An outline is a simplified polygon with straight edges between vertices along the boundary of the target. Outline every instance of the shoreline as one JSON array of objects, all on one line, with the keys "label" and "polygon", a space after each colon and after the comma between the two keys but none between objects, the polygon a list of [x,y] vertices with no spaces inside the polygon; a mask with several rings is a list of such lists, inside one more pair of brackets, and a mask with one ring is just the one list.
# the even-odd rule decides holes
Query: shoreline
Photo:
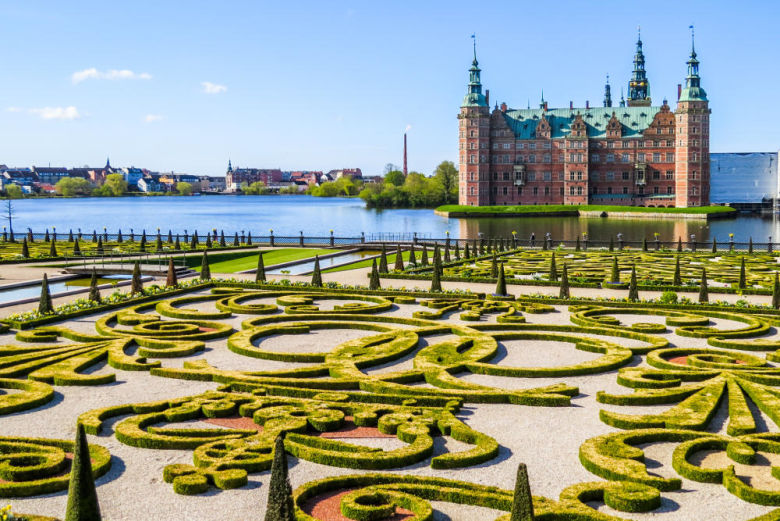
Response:
[{"label": "shoreline", "polygon": [[469,207],[457,205],[440,206],[434,210],[435,215],[450,218],[457,218],[552,217],[602,218],[625,219],[667,219],[708,220],[738,217],[739,212],[730,207],[720,206],[700,207],[688,209],[682,208],[663,208],[607,206],[594,205],[574,206],[552,205],[548,207],[535,205],[521,206],[499,206]]}]

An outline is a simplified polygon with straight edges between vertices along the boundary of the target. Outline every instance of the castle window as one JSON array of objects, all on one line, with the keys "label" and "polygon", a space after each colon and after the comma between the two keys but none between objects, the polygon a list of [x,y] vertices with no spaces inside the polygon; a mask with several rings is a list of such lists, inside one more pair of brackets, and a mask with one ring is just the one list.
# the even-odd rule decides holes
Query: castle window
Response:
[{"label": "castle window", "polygon": [[582,195],[583,193],[583,188],[580,186],[578,186],[577,189],[577,195]]},{"label": "castle window", "polygon": [[615,147],[615,142],[611,141],[609,141],[607,146],[611,149]]},{"label": "castle window", "polygon": [[652,176],[653,180],[660,180],[660,172],[656,171],[654,171]]},{"label": "castle window", "polygon": [[623,194],[628,194],[628,187],[623,187]]},{"label": "castle window", "polygon": [[615,158],[615,155],[613,154],[607,154],[606,161],[609,162],[614,162]]},{"label": "castle window", "polygon": [[589,175],[590,180],[594,181],[598,181],[599,180],[599,176],[598,172],[591,172]]},{"label": "castle window", "polygon": [[693,171],[692,174],[692,178],[693,180],[697,180],[698,178],[698,173],[697,171]]},{"label": "castle window", "polygon": [[511,143],[504,143],[502,148],[506,150],[511,149]]},{"label": "castle window", "polygon": [[536,156],[534,154],[530,154],[532,155],[529,155],[528,162],[531,163],[535,163],[536,161]]},{"label": "castle window", "polygon": [[475,195],[475,188],[473,185],[470,189],[470,195]]},{"label": "castle window", "polygon": [[572,181],[574,181],[575,177],[575,172],[571,171],[573,172],[570,172],[570,177],[568,178]]},{"label": "castle window", "polygon": [[498,150],[499,146],[499,144],[497,143],[493,143],[493,150]]},{"label": "castle window", "polygon": [[653,153],[653,161],[656,162],[660,162],[661,160],[661,154],[659,153]]},{"label": "castle window", "polygon": [[531,149],[536,149],[536,143],[532,142],[528,144],[528,148]]},{"label": "castle window", "polygon": [[565,154],[561,153],[560,155],[559,153],[559,161],[560,163],[564,163],[565,161]]},{"label": "castle window", "polygon": [[607,172],[606,177],[607,180],[609,181],[614,180],[615,174],[614,176],[614,172]]},{"label": "castle window", "polygon": [[583,155],[582,153],[578,153],[577,156],[577,161],[578,163],[582,163],[583,161]]},{"label": "castle window", "polygon": [[611,191],[613,190],[612,187],[607,187],[607,194],[610,194],[614,193]]},{"label": "castle window", "polygon": [[533,194],[534,196],[538,195],[538,187],[533,187]]},{"label": "castle window", "polygon": [[527,176],[529,182],[531,181],[535,181],[535,178],[536,176],[534,172],[529,172]]},{"label": "castle window", "polygon": [[549,186],[545,186],[544,190],[544,194],[545,196],[549,196],[550,194],[550,190]]},{"label": "castle window", "polygon": [[543,148],[546,149],[551,149],[551,143],[549,142],[544,142],[543,144]]},{"label": "castle window", "polygon": [[543,175],[543,180],[547,182],[551,181],[551,172],[544,172]]},{"label": "castle window", "polygon": [[645,162],[645,153],[638,153],[637,156],[637,162]]},{"label": "castle window", "polygon": [[693,194],[694,196],[698,194],[698,190],[697,187],[692,187],[690,191],[692,196]]},{"label": "castle window", "polygon": [[629,178],[629,172],[622,172],[622,180],[628,180]]},{"label": "castle window", "polygon": [[692,152],[692,161],[698,161],[698,154],[694,152],[693,154]]},{"label": "castle window", "polygon": [[517,195],[522,195],[522,186],[517,186]]},{"label": "castle window", "polygon": [[666,153],[666,162],[670,162],[668,163],[674,162],[674,153]]},{"label": "castle window", "polygon": [[508,194],[508,190],[507,187],[503,187],[502,190],[503,195],[507,196],[506,195]]},{"label": "castle window", "polygon": [[543,155],[543,161],[546,163],[550,163],[551,161],[551,154],[547,153]]},{"label": "castle window", "polygon": [[600,161],[600,157],[599,154],[592,154],[591,157],[592,162],[597,163]]},{"label": "castle window", "polygon": [[659,126],[656,130],[657,135],[658,134],[661,134],[662,131],[660,127]]},{"label": "castle window", "polygon": [[[627,153],[623,153],[621,156],[621,161],[624,163],[628,163],[630,160],[630,155]],[[640,156],[642,155],[641,153]]]},{"label": "castle window", "polygon": [[516,156],[516,161],[519,162],[523,162],[524,158],[524,156],[523,155],[520,155]]},{"label": "castle window", "polygon": [[674,172],[675,171],[667,170],[665,174],[666,181],[667,180],[673,180],[674,178]]},{"label": "castle window", "polygon": [[525,145],[524,143],[518,143],[516,146],[517,149],[524,149]]},{"label": "castle window", "polygon": [[470,163],[476,163],[476,157],[475,155],[471,155],[470,158]]},{"label": "castle window", "polygon": [[565,176],[564,172],[559,172],[558,175],[558,181],[563,181],[565,180]]},{"label": "castle window", "polygon": [[667,194],[673,194],[673,187],[669,186],[668,188],[667,186]]},{"label": "castle window", "polygon": [[564,187],[560,187],[559,191],[560,195],[560,196],[564,196]]},{"label": "castle window", "polygon": [[583,173],[580,171],[579,171],[575,174],[577,174],[577,180],[580,180],[580,182],[583,178]]},{"label": "castle window", "polygon": [[576,187],[572,186],[570,188],[570,194],[571,196],[575,195],[575,188]]},{"label": "castle window", "polygon": [[471,138],[475,137],[475,132],[476,131],[472,130],[470,132],[470,137],[473,137]]},{"label": "castle window", "polygon": [[509,179],[509,174],[508,172],[504,172],[503,175],[503,179],[504,181],[508,181]]},{"label": "castle window", "polygon": [[653,193],[655,194],[659,194],[659,188],[658,186],[654,186],[653,189]]}]

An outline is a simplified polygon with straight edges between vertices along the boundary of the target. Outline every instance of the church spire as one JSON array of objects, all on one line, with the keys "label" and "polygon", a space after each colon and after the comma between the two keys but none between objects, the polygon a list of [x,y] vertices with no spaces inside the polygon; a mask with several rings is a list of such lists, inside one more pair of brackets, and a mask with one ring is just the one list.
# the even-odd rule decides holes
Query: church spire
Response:
[{"label": "church spire", "polygon": [[619,105],[621,107],[625,107],[626,105],[624,97],[624,94],[623,87],[621,87],[621,95]]},{"label": "church spire", "polygon": [[604,100],[603,103],[604,107],[612,107],[611,88],[609,82],[609,76],[607,73],[605,88]]},{"label": "church spire", "polygon": [[645,67],[645,58],[643,52],[641,36],[641,29],[638,27],[638,39],[636,45],[636,50],[633,62],[634,66],[631,79],[629,83],[629,87],[628,106],[649,106],[651,102],[649,95],[649,83],[647,79]]},{"label": "church spire", "polygon": [[476,54],[476,43],[475,34],[471,35],[473,42],[473,59],[471,68],[469,70],[469,80],[467,93],[463,100],[462,107],[471,106],[488,107],[486,97],[482,94],[482,88],[480,76],[481,70],[478,65],[478,62]]},{"label": "church spire", "polygon": [[695,49],[694,34],[694,28],[691,24],[691,51],[689,59],[687,62],[688,70],[685,83],[685,88],[681,91],[680,101],[707,101],[706,92],[701,86],[701,80],[699,74],[699,63]]},{"label": "church spire", "polygon": [[227,172],[231,172],[233,171],[231,159],[229,159],[228,167]]}]

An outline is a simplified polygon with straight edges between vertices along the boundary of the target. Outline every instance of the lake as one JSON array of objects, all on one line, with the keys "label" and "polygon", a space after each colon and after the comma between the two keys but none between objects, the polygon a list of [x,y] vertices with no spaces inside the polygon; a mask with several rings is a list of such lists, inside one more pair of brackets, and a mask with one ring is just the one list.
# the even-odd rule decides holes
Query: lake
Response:
[{"label": "lake", "polygon": [[752,236],[755,242],[764,242],[771,235],[777,243],[780,236],[780,225],[776,216],[767,218],[753,215],[707,222],[672,219],[657,220],[560,217],[449,219],[435,215],[431,209],[366,209],[362,200],[350,198],[318,198],[310,196],[221,196],[93,198],[75,199],[27,199],[14,201],[14,231],[20,232],[30,228],[37,232],[56,227],[59,234],[80,228],[84,233],[106,226],[111,234],[121,227],[123,233],[146,231],[151,234],[158,226],[165,232],[204,231],[216,228],[227,233],[250,231],[255,236],[268,234],[271,228],[277,236],[298,235],[302,229],[307,236],[326,236],[332,228],[337,237],[358,237],[362,231],[369,238],[410,237],[414,232],[420,237],[443,237],[448,230],[452,238],[477,238],[481,232],[485,236],[509,236],[516,230],[519,238],[527,238],[533,232],[539,240],[549,231],[555,239],[573,239],[585,232],[594,240],[607,240],[620,232],[628,240],[652,239],[657,232],[661,240],[670,241],[695,234],[697,241],[707,241],[715,237],[721,243],[727,242],[729,233],[734,233],[736,242],[745,241]]}]

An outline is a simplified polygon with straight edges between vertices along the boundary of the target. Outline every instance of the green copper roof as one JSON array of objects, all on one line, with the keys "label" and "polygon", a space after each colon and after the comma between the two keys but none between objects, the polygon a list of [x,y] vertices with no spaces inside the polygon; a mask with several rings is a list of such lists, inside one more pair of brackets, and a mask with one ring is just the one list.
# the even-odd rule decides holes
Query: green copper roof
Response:
[{"label": "green copper roof", "polygon": [[618,120],[621,124],[623,137],[639,137],[645,129],[649,127],[661,107],[633,107],[609,107],[550,109],[545,113],[543,109],[528,109],[510,110],[504,113],[505,121],[518,139],[532,139],[536,137],[536,126],[544,114],[552,128],[551,138],[566,138],[569,134],[570,126],[578,113],[582,115],[583,120],[586,124],[588,137],[595,138],[606,136],[606,127],[614,111]]},{"label": "green copper roof", "polygon": [[707,101],[707,97],[706,92],[703,88],[699,87],[686,87],[682,89],[681,94],[679,101]]}]

